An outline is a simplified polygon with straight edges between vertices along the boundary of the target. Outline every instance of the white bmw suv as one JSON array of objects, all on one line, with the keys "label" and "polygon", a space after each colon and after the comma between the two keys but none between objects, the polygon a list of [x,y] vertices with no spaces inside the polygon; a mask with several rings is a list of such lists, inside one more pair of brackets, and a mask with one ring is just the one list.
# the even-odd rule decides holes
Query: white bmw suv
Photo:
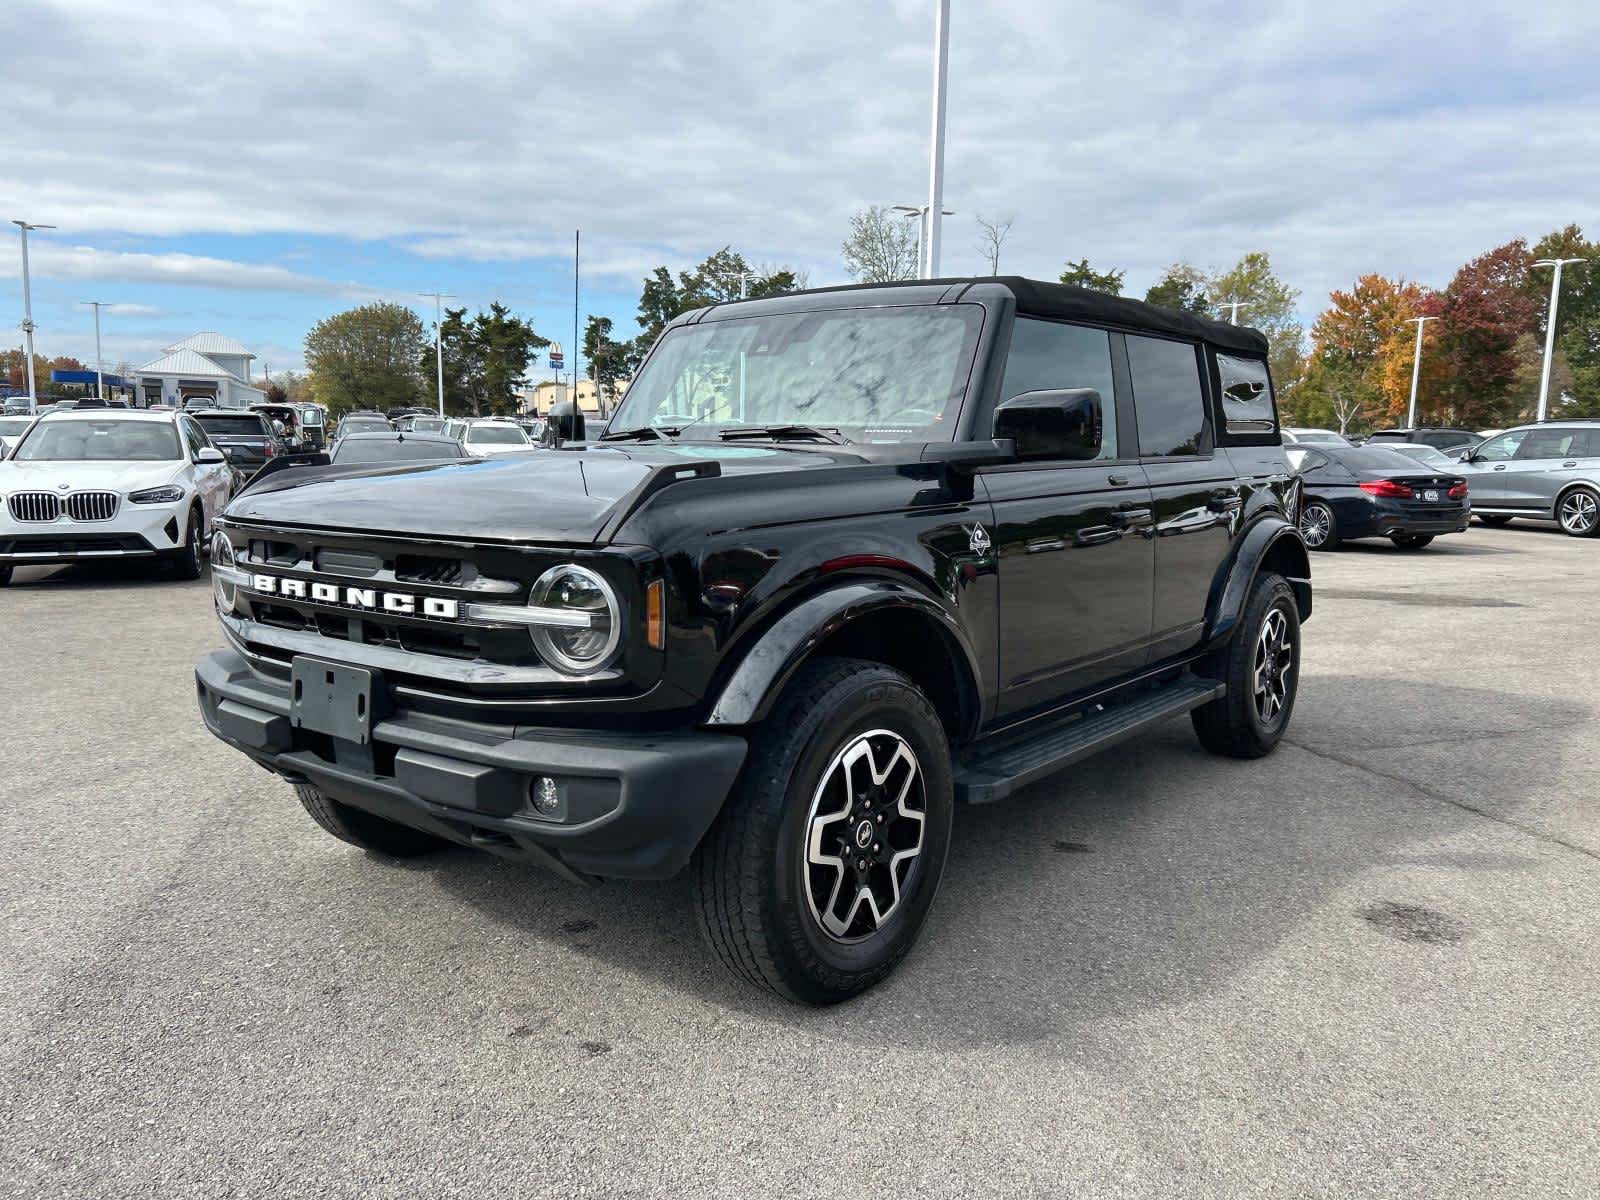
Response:
[{"label": "white bmw suv", "polygon": [[193,419],[182,413],[93,409],[52,413],[37,419],[0,463],[0,586],[10,581],[15,566],[56,564],[124,557],[164,559],[183,578],[198,578],[210,523],[232,497],[234,476],[224,457]]}]

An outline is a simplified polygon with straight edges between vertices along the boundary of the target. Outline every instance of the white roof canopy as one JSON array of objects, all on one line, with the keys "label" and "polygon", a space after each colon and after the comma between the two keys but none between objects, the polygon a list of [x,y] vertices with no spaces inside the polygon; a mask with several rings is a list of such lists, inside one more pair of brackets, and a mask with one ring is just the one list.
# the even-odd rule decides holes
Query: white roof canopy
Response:
[{"label": "white roof canopy", "polygon": [[185,350],[191,350],[203,355],[219,354],[253,359],[255,355],[237,341],[222,334],[212,331],[202,331],[164,349],[169,353]]},{"label": "white roof canopy", "polygon": [[192,349],[180,349],[139,368],[135,373],[142,375],[175,376],[207,378],[239,378],[202,354]]}]

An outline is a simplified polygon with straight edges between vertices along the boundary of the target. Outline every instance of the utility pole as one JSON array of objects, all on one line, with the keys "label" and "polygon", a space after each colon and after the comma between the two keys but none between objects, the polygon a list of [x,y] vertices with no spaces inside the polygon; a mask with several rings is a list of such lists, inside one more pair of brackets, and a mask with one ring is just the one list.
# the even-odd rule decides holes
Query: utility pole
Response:
[{"label": "utility pole", "polygon": [[1432,316],[1420,316],[1409,321],[1417,326],[1417,335],[1415,345],[1413,370],[1408,411],[1407,428],[1415,430],[1418,387],[1420,371],[1420,360],[1423,342],[1424,327],[1427,322],[1439,318]]},{"label": "utility pole", "polygon": [[101,335],[100,309],[105,306],[105,302],[93,301],[79,301],[93,307],[95,316],[96,362],[96,375],[97,379],[96,396],[100,399],[104,399]]},{"label": "utility pole", "polygon": [[11,222],[19,227],[21,235],[21,259],[23,278],[24,313],[23,329],[25,337],[25,364],[29,411],[34,412],[37,407],[37,399],[34,362],[34,344],[33,339],[34,325],[31,315],[31,289],[28,253],[28,233],[32,230],[55,229],[54,225],[33,224],[14,218]]},{"label": "utility pole", "polygon": [[1219,308],[1230,308],[1229,324],[1238,324],[1238,313],[1240,308],[1250,306],[1249,302],[1233,300],[1234,301],[1218,301],[1217,303]]},{"label": "utility pole", "polygon": [[946,92],[948,64],[950,0],[935,0],[936,10],[932,128],[932,142],[930,155],[929,196],[926,221],[927,231],[922,277],[929,280],[938,276],[941,245],[941,228],[943,209],[944,146],[946,118]]},{"label": "utility pole", "polygon": [[442,419],[445,415],[442,363],[442,324],[441,307],[443,298],[454,298],[453,294],[436,292],[419,294],[425,297],[435,298],[436,308],[436,357],[438,414]]},{"label": "utility pole", "polygon": [[1554,271],[1547,325],[1547,333],[1543,359],[1537,417],[1538,422],[1546,421],[1548,394],[1552,365],[1560,286],[1564,266],[1584,262],[1582,258],[1538,260],[1531,265],[1538,267],[1553,267]]}]

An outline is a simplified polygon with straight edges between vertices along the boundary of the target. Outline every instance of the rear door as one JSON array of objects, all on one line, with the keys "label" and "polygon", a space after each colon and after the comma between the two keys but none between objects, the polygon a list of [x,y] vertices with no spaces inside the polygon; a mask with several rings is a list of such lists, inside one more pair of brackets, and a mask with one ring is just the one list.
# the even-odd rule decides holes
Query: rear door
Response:
[{"label": "rear door", "polygon": [[1552,510],[1556,495],[1566,483],[1577,477],[1578,462],[1571,455],[1578,430],[1572,427],[1532,428],[1522,440],[1504,475],[1503,483],[1510,506]]},{"label": "rear door", "polygon": [[[1145,663],[1151,625],[1154,554],[1150,531],[1150,493],[1138,462],[1130,406],[1119,401],[1112,343],[1119,337],[1102,329],[1017,317],[999,399],[1039,390],[1089,387],[1102,397],[1102,454],[1096,461],[1031,461],[989,469],[981,474],[994,508],[1000,603],[998,716],[1027,712],[1136,669]],[[981,415],[986,429],[991,415]]]},{"label": "rear door", "polygon": [[1129,333],[1124,339],[1136,417],[1139,455],[1152,494],[1155,544],[1152,659],[1182,652],[1200,642],[1211,585],[1229,552],[1244,494],[1229,460],[1217,452],[1208,403],[1204,350],[1197,343]]}]

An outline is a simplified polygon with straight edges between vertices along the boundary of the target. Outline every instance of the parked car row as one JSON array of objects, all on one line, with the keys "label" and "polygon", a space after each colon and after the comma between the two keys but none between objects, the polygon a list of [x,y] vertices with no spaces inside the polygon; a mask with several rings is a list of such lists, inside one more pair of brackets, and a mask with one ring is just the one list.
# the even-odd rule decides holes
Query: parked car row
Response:
[{"label": "parked car row", "polygon": [[1328,429],[1284,429],[1286,452],[1305,489],[1299,522],[1308,547],[1325,551],[1350,538],[1387,537],[1403,548],[1421,548],[1441,534],[1464,531],[1471,516],[1496,527],[1517,518],[1556,522],[1571,536],[1588,537],[1600,532],[1600,423],[1582,418],[1525,425],[1460,447],[1451,443],[1466,430],[1439,429],[1379,431],[1359,446]]}]

